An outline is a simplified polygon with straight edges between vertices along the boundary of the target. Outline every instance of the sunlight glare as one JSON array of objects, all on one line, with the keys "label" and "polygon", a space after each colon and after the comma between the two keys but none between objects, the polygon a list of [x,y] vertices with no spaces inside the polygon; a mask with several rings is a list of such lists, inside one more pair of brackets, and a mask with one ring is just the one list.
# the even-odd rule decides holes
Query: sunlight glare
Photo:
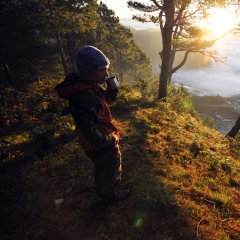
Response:
[{"label": "sunlight glare", "polygon": [[222,35],[234,27],[233,24],[233,17],[232,13],[228,10],[226,9],[216,8],[212,14],[212,15],[207,21],[207,25],[206,27],[216,36],[214,37],[218,37]]}]

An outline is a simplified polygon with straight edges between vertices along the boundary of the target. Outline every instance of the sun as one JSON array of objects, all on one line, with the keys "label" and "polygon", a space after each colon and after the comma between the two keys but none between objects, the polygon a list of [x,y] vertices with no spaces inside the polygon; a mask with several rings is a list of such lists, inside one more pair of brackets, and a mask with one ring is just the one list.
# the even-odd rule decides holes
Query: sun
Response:
[{"label": "sun", "polygon": [[215,8],[211,14],[211,15],[208,20],[207,18],[206,24],[206,28],[210,30],[214,35],[216,37],[218,37],[222,35],[234,27],[233,22],[234,24],[233,14],[234,13],[229,10],[220,8]]}]

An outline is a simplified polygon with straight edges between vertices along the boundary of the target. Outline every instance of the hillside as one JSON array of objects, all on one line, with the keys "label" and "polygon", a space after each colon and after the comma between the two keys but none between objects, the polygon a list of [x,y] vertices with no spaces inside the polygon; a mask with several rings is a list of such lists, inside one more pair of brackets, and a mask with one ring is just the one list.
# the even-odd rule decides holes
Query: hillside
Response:
[{"label": "hillside", "polygon": [[[240,161],[240,143],[233,139],[228,139],[217,131],[206,126],[194,109],[187,93],[183,88],[177,89],[170,87],[167,102],[159,102],[149,98],[144,99],[127,84],[120,84],[121,91],[116,102],[111,108],[115,122],[122,134],[120,143],[123,156],[123,178],[120,188],[130,190],[130,198],[110,207],[95,207],[94,202],[93,167],[79,146],[74,130],[74,125],[68,109],[68,103],[59,99],[53,91],[53,87],[60,81],[50,81],[43,83],[38,81],[20,92],[11,87],[1,92],[3,109],[1,107],[1,167],[0,174],[1,206],[0,235],[3,240],[21,239],[98,240],[104,239],[119,240],[148,240],[157,239],[161,240],[228,239],[239,239],[240,231]],[[55,204],[56,199],[61,199],[62,204]]]}]

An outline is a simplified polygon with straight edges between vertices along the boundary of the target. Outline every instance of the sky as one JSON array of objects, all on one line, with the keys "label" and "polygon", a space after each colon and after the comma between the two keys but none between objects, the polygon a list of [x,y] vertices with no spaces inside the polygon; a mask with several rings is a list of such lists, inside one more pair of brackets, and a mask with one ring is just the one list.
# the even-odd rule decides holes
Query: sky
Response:
[{"label": "sky", "polygon": [[[127,0],[101,0],[103,3],[107,5],[110,10],[111,8],[120,19],[120,23],[121,23],[126,26],[132,27],[138,30],[142,30],[148,28],[153,28],[158,29],[160,28],[154,25],[156,24],[150,23],[141,23],[132,19],[132,15],[134,14],[134,11],[129,9],[127,6]],[[100,2],[100,0],[97,1]]]},{"label": "sky", "polygon": [[[185,68],[181,68],[178,72],[173,75],[173,82],[180,83],[184,85],[192,87],[197,89],[201,91],[206,95],[220,95],[224,97],[234,96],[232,95],[240,94],[240,34],[236,35],[228,36],[219,41],[212,47],[220,54],[218,56],[227,57],[227,61],[224,63],[220,63],[218,64],[214,62],[209,68],[205,68],[193,70],[190,70]],[[142,29],[151,28],[160,28],[152,24],[143,24],[136,21],[131,21],[133,13],[127,6],[127,1],[121,0],[102,0],[102,2],[106,4],[108,8],[113,10],[120,19],[120,22],[126,26],[132,27],[138,30]],[[124,18],[129,18],[129,20],[123,19]]]},{"label": "sky", "polygon": [[[119,18],[132,18],[132,12],[127,6],[127,0],[101,0],[101,1],[108,6],[108,8],[113,10]],[[100,0],[99,1],[97,2],[100,2]]]}]

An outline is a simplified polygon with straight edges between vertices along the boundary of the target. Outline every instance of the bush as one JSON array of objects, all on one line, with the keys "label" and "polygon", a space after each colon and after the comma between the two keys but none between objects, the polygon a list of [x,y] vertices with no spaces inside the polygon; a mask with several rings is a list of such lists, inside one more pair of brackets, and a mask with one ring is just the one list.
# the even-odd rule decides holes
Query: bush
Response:
[{"label": "bush", "polygon": [[201,118],[202,122],[203,125],[208,127],[212,129],[216,129],[216,125],[215,127],[214,122],[212,118],[208,116],[204,116]]},{"label": "bush", "polygon": [[[29,85],[21,90],[18,90],[13,87],[2,89],[0,93],[1,104],[0,117],[1,126],[0,130],[2,137],[0,144],[2,158],[6,158],[9,153],[17,152],[24,153],[22,157],[32,154],[37,155],[41,154],[45,151],[52,149],[58,148],[59,145],[67,142],[75,136],[73,132],[74,128],[74,124],[68,109],[68,102],[61,99],[55,94],[53,89],[57,82],[45,81],[45,83],[37,82]],[[17,155],[11,154],[12,158]]]},{"label": "bush", "polygon": [[178,88],[174,87],[173,85],[169,85],[168,88],[167,102],[170,103],[172,110],[176,111],[178,113],[185,112],[189,112],[193,115],[197,115],[197,114],[194,109],[193,103],[190,99],[190,95],[188,91],[182,86]]}]

